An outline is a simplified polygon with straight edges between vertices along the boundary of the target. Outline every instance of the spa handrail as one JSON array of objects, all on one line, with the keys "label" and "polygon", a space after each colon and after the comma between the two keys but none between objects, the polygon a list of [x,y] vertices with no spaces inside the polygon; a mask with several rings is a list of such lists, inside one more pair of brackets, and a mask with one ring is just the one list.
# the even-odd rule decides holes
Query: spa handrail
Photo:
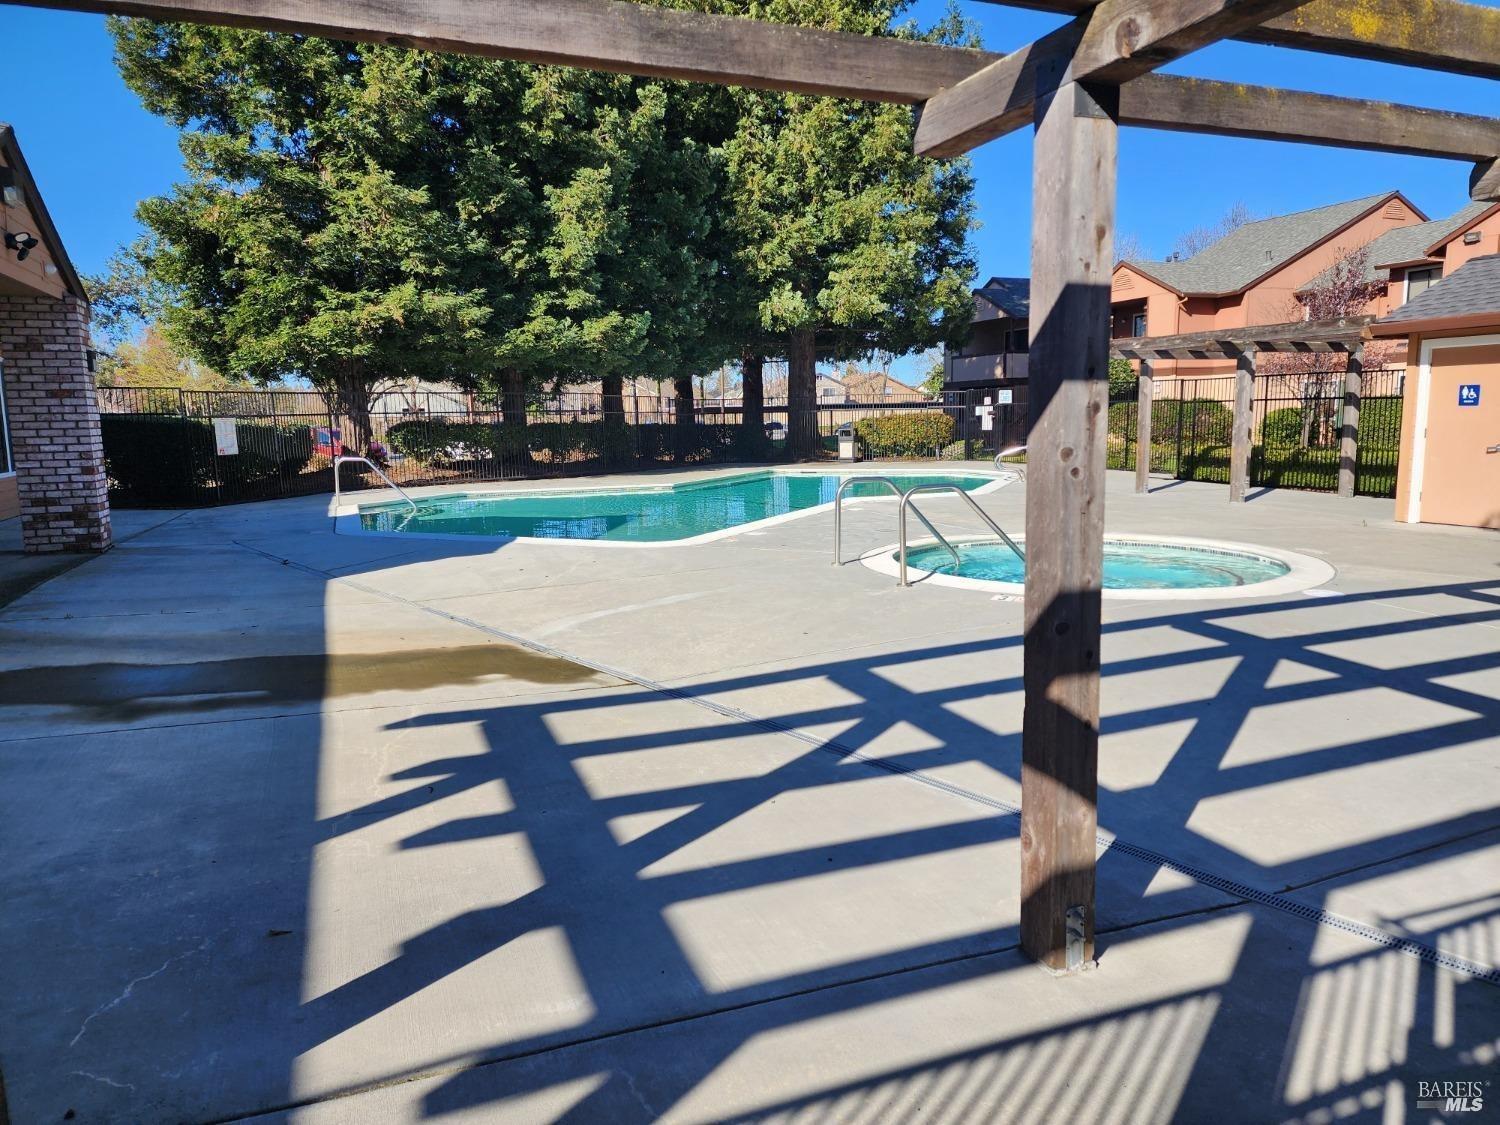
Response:
[{"label": "spa handrail", "polygon": [[1004,448],[998,451],[994,458],[994,465],[997,470],[1009,472],[1019,481],[1025,481],[1025,464],[1006,464],[1002,462],[1004,458],[1027,452],[1027,446],[1024,444]]},{"label": "spa handrail", "polygon": [[413,499],[382,470],[377,464],[367,457],[351,455],[338,455],[334,459],[335,504],[339,502],[341,495],[339,471],[343,463],[350,462],[360,462],[366,464],[415,511],[418,507]]},{"label": "spa handrail", "polygon": [[[907,560],[908,550],[906,517],[908,509],[915,513],[930,530],[932,525],[914,505],[913,497],[920,494],[932,494],[940,492],[952,492],[960,496],[1025,564],[1025,555],[1022,549],[978,504],[971,496],[958,485],[941,483],[915,486],[906,490],[902,497],[898,518],[899,542],[899,573],[898,586],[905,587],[910,585],[907,576]],[[941,542],[954,554],[955,565],[959,565],[957,555],[945,539]]]},{"label": "spa handrail", "polygon": [[[898,497],[903,497],[903,490],[891,477],[869,474],[846,476],[841,482],[836,493],[834,508],[834,553],[833,566],[841,565],[841,505],[846,490],[855,483],[872,483],[881,485],[887,488]],[[958,554],[941,534],[922,513],[917,512],[918,517],[933,536],[948,549],[956,566],[959,561]]]}]

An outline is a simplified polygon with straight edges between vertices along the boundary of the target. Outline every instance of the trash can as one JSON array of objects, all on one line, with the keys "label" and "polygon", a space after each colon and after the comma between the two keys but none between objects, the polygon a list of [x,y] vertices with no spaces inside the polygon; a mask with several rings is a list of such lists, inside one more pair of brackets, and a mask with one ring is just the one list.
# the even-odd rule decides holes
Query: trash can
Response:
[{"label": "trash can", "polygon": [[859,459],[857,441],[852,429],[846,430],[841,429],[837,435],[838,459],[842,462],[854,462]]}]

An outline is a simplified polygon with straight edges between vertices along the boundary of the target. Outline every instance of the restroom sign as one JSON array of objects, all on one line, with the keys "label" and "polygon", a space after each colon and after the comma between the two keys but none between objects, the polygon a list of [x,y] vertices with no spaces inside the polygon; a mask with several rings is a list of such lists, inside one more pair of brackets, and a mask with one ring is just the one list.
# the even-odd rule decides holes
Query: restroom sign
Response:
[{"label": "restroom sign", "polygon": [[1458,406],[1463,407],[1474,407],[1480,405],[1481,388],[1479,384],[1460,384],[1458,390]]}]

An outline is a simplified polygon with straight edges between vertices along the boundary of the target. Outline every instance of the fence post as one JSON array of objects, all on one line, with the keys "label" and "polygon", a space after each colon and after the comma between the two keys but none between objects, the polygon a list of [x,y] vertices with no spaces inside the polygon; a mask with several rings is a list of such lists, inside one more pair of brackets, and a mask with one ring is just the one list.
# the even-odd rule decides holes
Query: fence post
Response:
[{"label": "fence post", "polygon": [[1149,490],[1149,477],[1152,446],[1152,417],[1154,394],[1154,375],[1152,361],[1144,358],[1140,362],[1136,424],[1136,444],[1135,493],[1147,494]]},{"label": "fence post", "polygon": [[1235,395],[1233,412],[1229,496],[1232,503],[1245,502],[1248,487],[1253,425],[1253,391],[1256,366],[1256,351],[1252,345],[1234,349],[1236,358]]},{"label": "fence post", "polygon": [[1345,377],[1340,438],[1340,453],[1337,491],[1340,497],[1351,498],[1355,495],[1358,460],[1358,434],[1362,392],[1363,344],[1358,344],[1348,352]]}]

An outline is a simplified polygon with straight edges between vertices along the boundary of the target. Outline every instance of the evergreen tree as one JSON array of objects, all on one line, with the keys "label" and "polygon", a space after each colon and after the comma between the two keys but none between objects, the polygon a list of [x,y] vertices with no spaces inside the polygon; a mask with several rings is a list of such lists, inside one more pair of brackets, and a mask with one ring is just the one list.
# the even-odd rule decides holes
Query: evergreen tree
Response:
[{"label": "evergreen tree", "polygon": [[[973,224],[972,181],[967,160],[933,161],[913,155],[913,107],[744,90],[737,130],[727,145],[730,221],[737,248],[737,267],[754,287],[759,329],[782,338],[788,363],[789,447],[794,456],[808,456],[817,450],[815,382],[818,357],[855,358],[878,349],[899,354],[963,336],[971,316],[970,280],[975,268],[967,239]],[[716,11],[736,8],[759,17],[873,35],[915,35],[912,28],[894,26],[907,0],[759,0],[745,5],[716,4]],[[961,21],[952,15],[928,37],[947,42],[967,40]]]},{"label": "evergreen tree", "polygon": [[516,138],[509,114],[530,86],[525,76],[479,60],[298,36],[117,19],[110,22],[122,74],[148,108],[179,126],[187,178],[167,196],[144,201],[138,211],[150,235],[137,257],[169,296],[160,321],[172,341],[226,376],[267,383],[298,375],[322,389],[350,429],[346,443],[361,448],[370,438],[369,400],[372,388],[385,379],[470,381],[492,370],[499,357],[494,328],[505,323],[505,304],[525,297],[510,285],[519,259],[530,253],[532,213],[499,149]]}]

